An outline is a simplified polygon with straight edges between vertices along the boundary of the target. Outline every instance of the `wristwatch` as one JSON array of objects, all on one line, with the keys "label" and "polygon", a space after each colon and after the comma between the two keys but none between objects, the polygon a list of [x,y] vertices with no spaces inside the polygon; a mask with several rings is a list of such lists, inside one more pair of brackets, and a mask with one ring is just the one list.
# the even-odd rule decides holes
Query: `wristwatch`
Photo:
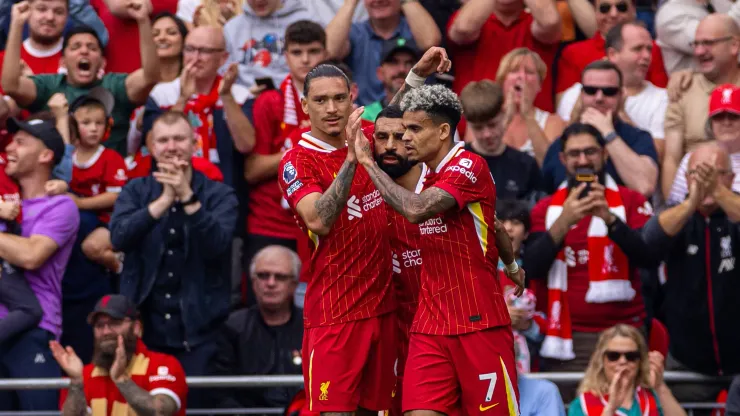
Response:
[{"label": "wristwatch", "polygon": [[618,134],[614,131],[612,131],[604,137],[605,143],[608,144],[615,140],[618,136]]},{"label": "wristwatch", "polygon": [[180,203],[184,206],[188,206],[196,203],[199,202],[199,201],[196,194],[193,192],[190,198],[185,201],[183,201]]}]

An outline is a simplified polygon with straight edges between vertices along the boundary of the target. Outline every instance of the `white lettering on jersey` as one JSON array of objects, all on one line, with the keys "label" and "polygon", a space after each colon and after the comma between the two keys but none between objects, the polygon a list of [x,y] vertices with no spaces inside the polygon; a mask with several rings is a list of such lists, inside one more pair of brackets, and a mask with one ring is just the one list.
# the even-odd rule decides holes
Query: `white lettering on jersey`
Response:
[{"label": "white lettering on jersey", "polygon": [[[451,166],[446,168],[446,171],[457,172],[459,172],[466,177],[473,183],[477,183],[477,178],[473,173],[473,172],[461,166],[455,165],[456,166]],[[468,159],[462,159],[465,160],[470,160]]]},{"label": "white lettering on jersey", "polygon": [[362,214],[360,205],[358,204],[359,200],[356,196],[353,195],[348,199],[347,204],[347,210],[349,215],[348,217],[350,221],[356,218],[362,218]]},{"label": "white lettering on jersey", "polygon": [[419,224],[420,234],[422,235],[439,234],[446,233],[448,230],[447,224],[444,223],[441,217],[436,217],[428,220],[423,223]]},{"label": "white lettering on jersey", "polygon": [[404,267],[408,268],[421,266],[422,264],[421,249],[417,249],[415,250],[407,250],[402,253],[403,265]]}]

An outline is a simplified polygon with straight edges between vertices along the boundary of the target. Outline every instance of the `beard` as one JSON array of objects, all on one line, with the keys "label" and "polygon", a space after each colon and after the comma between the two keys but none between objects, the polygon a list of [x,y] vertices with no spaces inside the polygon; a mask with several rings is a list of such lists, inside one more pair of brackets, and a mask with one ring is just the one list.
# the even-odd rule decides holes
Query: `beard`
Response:
[{"label": "beard", "polygon": [[[381,169],[393,179],[396,179],[406,174],[417,162],[402,158],[394,153],[388,152],[382,155],[376,155],[375,158],[376,162]],[[396,159],[398,163],[396,164],[387,164],[384,160],[385,157],[392,157]]]},{"label": "beard", "polygon": [[[107,336],[95,341],[92,362],[95,366],[108,370],[109,370],[115,360],[117,344],[117,336]],[[136,350],[138,338],[135,334],[133,328],[131,328],[128,333],[123,334],[123,340],[125,352],[128,361],[130,361]]]}]

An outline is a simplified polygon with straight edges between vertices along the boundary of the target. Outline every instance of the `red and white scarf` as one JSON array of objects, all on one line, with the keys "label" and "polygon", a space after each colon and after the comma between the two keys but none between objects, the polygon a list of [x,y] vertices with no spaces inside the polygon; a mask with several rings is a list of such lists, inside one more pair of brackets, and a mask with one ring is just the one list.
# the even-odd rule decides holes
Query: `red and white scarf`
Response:
[{"label": "red and white scarf", "polygon": [[288,75],[283,81],[280,86],[280,90],[284,100],[284,107],[283,122],[286,127],[290,126],[291,131],[293,127],[306,127],[303,125],[308,120],[308,116],[303,112],[300,101],[301,96],[293,84],[291,75]]},{"label": "red and white scarf", "polygon": [[[580,395],[580,402],[583,413],[587,416],[600,416],[608,403],[608,395],[598,395],[588,392]],[[647,389],[638,386],[635,392],[635,400],[638,404],[640,408],[640,414],[643,416],[658,416],[659,413],[657,401],[653,392]],[[621,410],[617,410],[616,415],[623,416],[627,416],[627,414]]]},{"label": "red and white scarf", "polygon": [[207,158],[213,163],[219,163],[219,159],[216,144],[216,137],[213,125],[213,113],[219,100],[219,88],[222,77],[217,75],[209,93],[205,95],[194,95],[187,101],[183,112],[187,116],[194,131],[196,140],[196,149],[195,156]]},{"label": "red and white scarf", "polygon": [[[633,300],[636,293],[629,279],[629,264],[625,255],[617,245],[609,239],[607,226],[601,218],[592,215],[587,233],[589,287],[585,299],[589,303],[602,303]],[[572,339],[571,317],[567,300],[568,268],[576,267],[577,255],[567,246],[558,253],[548,273],[548,326],[540,353],[544,357],[562,360],[570,360],[575,358]],[[605,180],[605,196],[610,212],[626,223],[625,209],[616,182],[607,174]],[[560,216],[569,191],[566,180],[556,191],[547,210],[545,222],[548,230]]]}]

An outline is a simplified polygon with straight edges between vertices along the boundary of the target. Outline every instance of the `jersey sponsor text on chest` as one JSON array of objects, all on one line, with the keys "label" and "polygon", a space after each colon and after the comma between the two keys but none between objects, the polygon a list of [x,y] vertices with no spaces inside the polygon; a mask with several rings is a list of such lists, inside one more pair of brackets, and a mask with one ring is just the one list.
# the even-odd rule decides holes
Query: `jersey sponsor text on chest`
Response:
[{"label": "jersey sponsor text on chest", "polygon": [[447,224],[444,223],[441,217],[436,217],[428,220],[423,223],[419,224],[420,234],[422,235],[437,234],[446,233],[448,229]]},{"label": "jersey sponsor text on chest", "polygon": [[403,266],[407,268],[413,267],[420,266],[422,265],[421,249],[416,249],[414,250],[407,250],[402,253]]}]

